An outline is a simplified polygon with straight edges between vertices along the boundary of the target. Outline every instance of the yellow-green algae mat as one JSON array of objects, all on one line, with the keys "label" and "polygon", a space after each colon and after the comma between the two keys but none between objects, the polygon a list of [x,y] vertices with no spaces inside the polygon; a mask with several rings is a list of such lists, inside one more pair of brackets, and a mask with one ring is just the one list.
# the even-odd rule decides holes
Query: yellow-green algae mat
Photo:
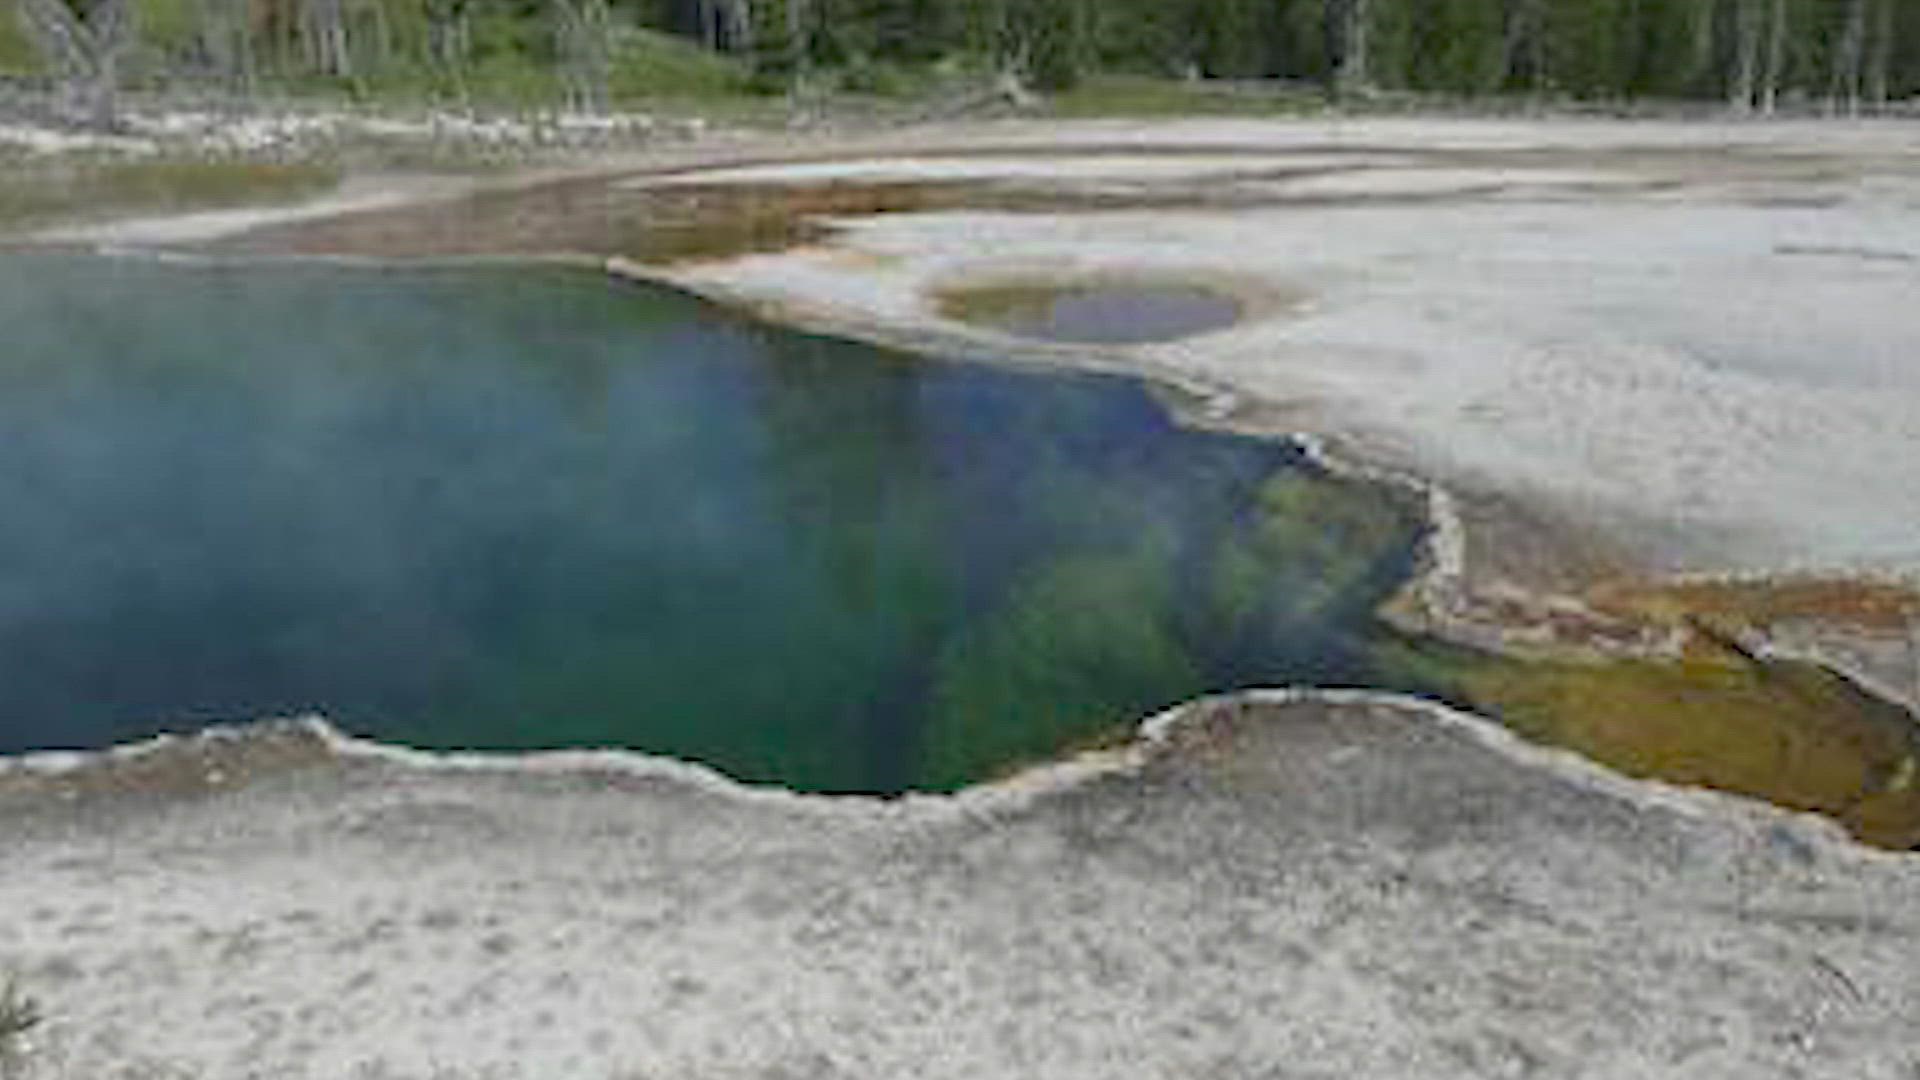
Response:
[{"label": "yellow-green algae mat", "polygon": [[1737,657],[1587,664],[1563,662],[1493,662],[1467,676],[1464,684],[1468,696],[1523,734],[1572,749],[1630,775],[1698,785],[1760,797],[1786,807],[1819,812],[1839,820],[1863,842],[1903,850],[1920,845],[1920,787],[1915,784],[1916,751],[1912,720],[1903,710],[1865,694],[1838,675],[1809,663],[1751,661]]}]

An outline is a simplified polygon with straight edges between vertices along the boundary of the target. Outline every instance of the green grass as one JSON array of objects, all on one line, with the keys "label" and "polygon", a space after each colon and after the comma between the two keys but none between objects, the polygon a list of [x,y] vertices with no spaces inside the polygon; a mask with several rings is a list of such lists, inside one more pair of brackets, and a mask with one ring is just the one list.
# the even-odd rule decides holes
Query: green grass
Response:
[{"label": "green grass", "polygon": [[1326,102],[1319,92],[1301,89],[1246,89],[1229,84],[1184,81],[1133,75],[1090,75],[1073,88],[1049,98],[1048,109],[1053,115],[1065,118],[1192,116],[1197,115],[1240,116],[1298,115],[1323,111]]},{"label": "green grass", "polygon": [[29,75],[38,73],[41,68],[40,61],[22,26],[16,7],[16,0],[0,0],[0,74]]},{"label": "green grass", "polygon": [[[526,27],[484,24],[475,26],[476,54],[457,74],[418,62],[396,61],[349,79],[295,78],[277,84],[295,95],[377,105],[469,105],[483,110],[540,111],[556,109],[563,101],[566,86],[553,62],[536,54],[536,43],[524,39]],[[712,53],[697,45],[672,36],[643,29],[623,28],[617,32],[609,60],[608,89],[611,106],[617,109],[641,106],[653,112],[736,110],[765,104],[765,96],[753,93],[746,65],[737,59]]]},{"label": "green grass", "polygon": [[20,229],[117,213],[179,211],[289,201],[326,192],[338,182],[338,170],[324,165],[188,159],[114,160],[71,158],[48,162],[26,161],[0,164],[0,229]]},{"label": "green grass", "polygon": [[615,102],[645,99],[674,98],[700,100],[746,94],[749,89],[748,71],[741,61],[718,55],[682,39],[646,30],[630,30],[622,35],[613,57],[610,87]]}]

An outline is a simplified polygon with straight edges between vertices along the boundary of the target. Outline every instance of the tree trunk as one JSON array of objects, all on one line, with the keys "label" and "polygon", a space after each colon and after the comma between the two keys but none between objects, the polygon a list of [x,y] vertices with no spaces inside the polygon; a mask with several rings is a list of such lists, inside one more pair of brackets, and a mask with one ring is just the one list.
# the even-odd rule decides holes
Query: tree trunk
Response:
[{"label": "tree trunk", "polygon": [[1844,28],[1829,84],[1829,111],[1837,111],[1843,105],[1850,116],[1859,112],[1862,70],[1867,23],[1867,0],[1846,0]]},{"label": "tree trunk", "polygon": [[1024,23],[1016,19],[1011,4],[1003,1],[995,7],[994,29],[992,35],[994,61],[999,74],[1021,84],[1030,78],[1033,66],[1031,36],[1025,32]]},{"label": "tree trunk", "polygon": [[697,10],[703,44],[711,51],[718,51],[720,44],[719,20],[716,16],[715,4],[719,0],[697,0]]},{"label": "tree trunk", "polygon": [[610,14],[606,0],[554,0],[556,47],[569,110],[599,115],[607,112],[608,96]]},{"label": "tree trunk", "polygon": [[1502,83],[1511,86],[1523,85],[1536,94],[1545,89],[1549,74],[1546,50],[1546,22],[1542,0],[1508,0],[1504,13]]},{"label": "tree trunk", "polygon": [[1732,11],[1733,55],[1727,95],[1729,108],[1737,114],[1745,115],[1751,112],[1755,102],[1761,38],[1761,22],[1757,0],[1734,0]]},{"label": "tree trunk", "polygon": [[1785,55],[1786,23],[1788,12],[1786,0],[1772,0],[1768,31],[1765,72],[1761,87],[1761,112],[1770,117],[1776,113],[1780,85],[1782,81]]},{"label": "tree trunk", "polygon": [[1875,15],[1870,30],[1870,42],[1865,79],[1865,98],[1872,107],[1879,109],[1887,104],[1890,94],[1890,68],[1896,30],[1894,19],[1894,0],[1876,0]]},{"label": "tree trunk", "polygon": [[307,46],[307,60],[310,68],[320,74],[341,78],[351,78],[353,71],[343,0],[305,0],[302,14],[303,30]]},{"label": "tree trunk", "polygon": [[[100,52],[91,82],[87,88],[86,114],[92,128],[102,131],[110,131],[117,126],[118,65],[122,49],[115,47],[104,49]],[[123,0],[116,0],[110,7],[123,13],[127,6]]]},{"label": "tree trunk", "polygon": [[1720,84],[1718,57],[1719,30],[1716,4],[1701,2],[1690,5],[1691,17],[1690,37],[1691,45],[1688,70],[1682,83],[1691,91],[1697,92],[1710,85],[1717,90]]},{"label": "tree trunk", "polygon": [[804,77],[811,60],[811,38],[808,19],[807,0],[786,0],[785,17],[793,80],[797,83]]},{"label": "tree trunk", "polygon": [[364,10],[371,27],[371,66],[376,71],[383,70],[390,62],[393,54],[391,28],[384,4],[376,2],[366,5]]},{"label": "tree trunk", "polygon": [[231,94],[243,100],[251,98],[254,88],[256,69],[248,0],[198,0],[196,13],[200,46],[220,80]]},{"label": "tree trunk", "polygon": [[294,66],[298,49],[303,6],[300,0],[260,0],[266,24],[264,37],[269,49],[269,63],[277,70],[287,70]]},{"label": "tree trunk", "polygon": [[428,59],[435,65],[450,72],[462,69],[468,54],[470,39],[468,29],[467,0],[426,0],[422,8],[427,25]]},{"label": "tree trunk", "polygon": [[18,14],[31,41],[61,82],[59,110],[66,121],[83,123],[100,130],[110,130],[117,125],[118,59],[132,39],[132,14],[128,0],[97,0],[82,13],[63,0],[19,0]]},{"label": "tree trunk", "polygon": [[1365,87],[1369,78],[1369,55],[1371,20],[1371,0],[1326,0],[1325,19],[1328,42],[1329,78],[1336,94],[1343,94]]},{"label": "tree trunk", "polygon": [[752,0],[728,0],[725,9],[727,21],[727,46],[729,51],[739,54],[751,53],[754,45],[754,32],[755,26]]}]

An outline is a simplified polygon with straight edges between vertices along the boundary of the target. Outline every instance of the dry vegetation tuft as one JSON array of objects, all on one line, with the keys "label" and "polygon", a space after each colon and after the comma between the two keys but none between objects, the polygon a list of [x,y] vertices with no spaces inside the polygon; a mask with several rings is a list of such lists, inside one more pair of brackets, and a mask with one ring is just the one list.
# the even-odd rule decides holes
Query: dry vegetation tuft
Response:
[{"label": "dry vegetation tuft", "polygon": [[338,184],[339,170],[326,165],[219,159],[171,158],[97,160],[80,156],[0,163],[0,230],[21,229],[61,222],[140,212],[174,212],[288,201],[321,194]]},{"label": "dry vegetation tuft", "polygon": [[10,978],[0,983],[0,1080],[12,1080],[25,1074],[25,1042],[29,1033],[43,1022],[43,1015],[37,1002],[21,990],[14,979]]}]

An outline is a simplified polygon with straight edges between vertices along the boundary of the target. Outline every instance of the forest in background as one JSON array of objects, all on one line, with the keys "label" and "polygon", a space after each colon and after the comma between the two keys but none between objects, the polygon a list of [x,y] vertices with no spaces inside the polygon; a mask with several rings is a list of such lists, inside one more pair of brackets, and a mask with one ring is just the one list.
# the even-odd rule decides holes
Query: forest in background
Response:
[{"label": "forest in background", "polygon": [[1395,91],[1465,96],[1522,95],[1555,100],[1614,101],[1650,98],[1714,101],[1744,113],[1791,107],[1857,112],[1920,95],[1920,3],[1915,0],[0,0],[13,9],[0,23],[0,76],[49,89],[61,115],[78,122],[111,124],[119,91],[187,86],[243,97],[261,91],[343,90],[358,96],[549,107],[594,112],[653,96],[788,95],[843,91],[884,94],[927,85],[934,75],[988,79],[1013,93],[1064,90],[1091,73],[1122,73],[1200,83],[1227,80],[1304,86],[1347,99]]}]

